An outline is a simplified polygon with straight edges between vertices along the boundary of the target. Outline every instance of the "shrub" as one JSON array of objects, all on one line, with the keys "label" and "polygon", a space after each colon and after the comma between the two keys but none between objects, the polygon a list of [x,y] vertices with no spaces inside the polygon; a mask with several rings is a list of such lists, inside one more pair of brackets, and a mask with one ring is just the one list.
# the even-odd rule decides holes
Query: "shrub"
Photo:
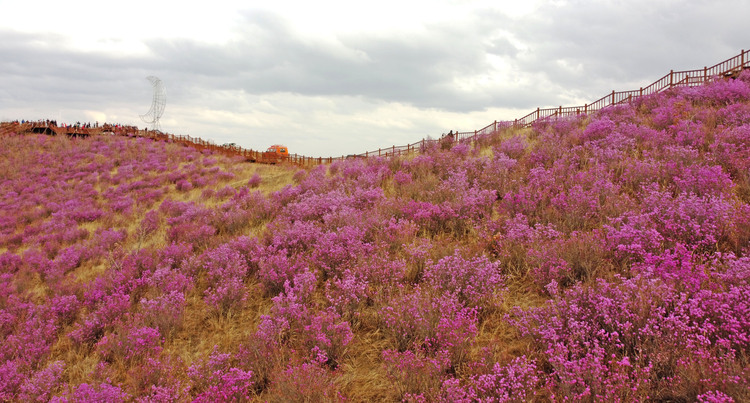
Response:
[{"label": "shrub", "polygon": [[302,347],[309,355],[310,359],[320,364],[336,368],[353,336],[349,323],[342,320],[340,315],[334,309],[322,310],[316,312],[311,309],[312,296],[316,282],[315,275],[308,270],[294,277],[293,283],[285,282],[283,293],[273,298],[273,304],[270,315],[262,315],[258,330],[258,334],[265,342],[287,344]]},{"label": "shrub", "polygon": [[261,176],[256,172],[248,181],[247,186],[251,188],[256,188],[261,184],[262,180]]},{"label": "shrub", "polygon": [[381,327],[392,341],[398,351],[404,351],[408,349],[419,350],[431,355],[446,354],[450,365],[454,368],[463,363],[477,333],[477,309],[464,307],[455,295],[447,294],[441,294],[435,295],[428,290],[419,287],[409,292],[402,288],[400,293],[391,298],[385,306],[380,310],[380,314],[382,322]]},{"label": "shrub", "polygon": [[522,157],[528,148],[528,144],[526,140],[520,136],[515,136],[503,141],[502,141],[498,147],[493,150],[496,157],[502,154],[507,156],[512,159],[516,160]]},{"label": "shrub", "polygon": [[401,352],[394,350],[383,350],[382,357],[389,379],[395,388],[396,398],[403,401],[418,400],[436,401],[440,393],[440,387],[446,376],[446,372],[450,365],[450,360],[444,352],[435,357],[431,357],[416,353],[410,350]]},{"label": "shrub", "polygon": [[694,391],[718,389],[740,393],[740,384],[747,381],[747,375],[737,354],[748,345],[748,328],[742,314],[747,308],[747,287],[731,287],[726,291],[699,291],[690,295],[676,292],[672,287],[658,280],[637,277],[610,283],[600,279],[593,288],[580,285],[562,294],[553,282],[549,287],[554,300],[547,306],[526,311],[515,310],[516,317],[508,317],[518,327],[522,335],[532,336],[540,352],[551,368],[550,384],[546,387],[554,398],[587,398],[613,400],[634,400],[657,396],[667,390],[674,394],[662,397],[695,399]]},{"label": "shrub", "polygon": [[205,252],[202,256],[203,266],[206,271],[206,276],[209,286],[204,292],[204,300],[215,312],[226,313],[233,310],[241,309],[244,305],[247,296],[243,279],[248,275],[249,269],[246,261],[242,255],[225,244],[217,248]]},{"label": "shrub", "polygon": [[503,282],[498,262],[492,263],[485,257],[479,257],[472,259],[464,259],[457,250],[453,255],[441,259],[437,262],[429,265],[425,268],[423,280],[425,284],[439,291],[457,296],[459,301],[467,306],[485,308],[492,306],[495,295],[502,290]]},{"label": "shrub", "polygon": [[71,396],[53,399],[53,402],[95,402],[125,402],[131,397],[119,387],[105,382],[96,387],[90,385],[86,383],[79,384]]},{"label": "shrub", "polygon": [[254,379],[252,371],[247,371],[232,366],[230,354],[218,352],[217,346],[206,362],[198,362],[188,367],[188,375],[195,386],[193,393],[198,393],[193,401],[202,402],[227,401],[243,401],[253,394]]},{"label": "shrub", "polygon": [[174,290],[164,295],[151,299],[141,299],[140,304],[142,312],[144,323],[159,330],[159,334],[168,335],[174,330],[178,330],[182,327],[183,314],[185,307],[185,297],[183,292]]},{"label": "shrub", "polygon": [[19,400],[26,401],[50,401],[53,395],[59,391],[62,385],[62,374],[65,367],[65,363],[61,361],[55,361],[45,368],[35,373],[22,384],[18,396]]},{"label": "shrub", "polygon": [[290,365],[284,370],[280,372],[270,388],[269,393],[273,400],[284,401],[344,401],[345,399],[339,394],[334,385],[333,381],[333,377],[330,372],[314,363],[304,363],[296,365]]},{"label": "shrub", "polygon": [[130,307],[130,296],[122,293],[117,293],[105,296],[102,300],[96,303],[94,311],[83,317],[83,322],[76,323],[73,330],[69,335],[74,341],[81,343],[92,343],[97,341],[103,334],[105,329],[114,325],[116,319],[128,312]]},{"label": "shrub", "polygon": [[252,259],[258,267],[256,275],[261,284],[266,295],[271,296],[276,295],[284,289],[285,282],[293,280],[294,276],[304,271],[305,266],[294,258],[290,258],[286,249],[277,249],[274,247],[267,247],[261,249],[257,255]]},{"label": "shrub", "polygon": [[146,357],[159,355],[163,347],[161,347],[163,340],[158,329],[149,327],[139,327],[135,328],[127,327],[120,327],[117,331],[104,336],[97,344],[97,351],[106,359],[110,361],[121,360],[132,363],[141,361]]},{"label": "shrub", "polygon": [[462,386],[459,379],[453,378],[447,379],[443,382],[439,401],[465,403],[478,401],[499,402],[515,402],[532,400],[539,385],[541,374],[534,361],[522,356],[515,359],[505,366],[495,363],[491,371],[485,374],[473,375]]}]

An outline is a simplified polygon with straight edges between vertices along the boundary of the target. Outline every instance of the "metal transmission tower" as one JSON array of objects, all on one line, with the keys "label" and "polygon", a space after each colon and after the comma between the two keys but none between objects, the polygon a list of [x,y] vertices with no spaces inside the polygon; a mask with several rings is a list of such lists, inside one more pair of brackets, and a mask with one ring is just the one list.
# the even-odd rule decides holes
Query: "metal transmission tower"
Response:
[{"label": "metal transmission tower", "polygon": [[153,99],[151,107],[147,113],[143,115],[140,115],[141,119],[146,123],[152,124],[152,130],[161,131],[160,120],[165,108],[166,102],[166,90],[164,84],[158,77],[152,76],[148,76],[147,79],[151,82],[154,91],[153,95]]}]

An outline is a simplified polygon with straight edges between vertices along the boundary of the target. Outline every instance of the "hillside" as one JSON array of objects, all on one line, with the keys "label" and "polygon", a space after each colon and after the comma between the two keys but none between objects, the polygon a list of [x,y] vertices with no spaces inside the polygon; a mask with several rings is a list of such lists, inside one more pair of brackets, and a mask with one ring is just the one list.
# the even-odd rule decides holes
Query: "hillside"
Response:
[{"label": "hillside", "polygon": [[85,139],[38,135],[0,136],[0,401],[115,401],[497,401],[596,400],[750,401],[750,74],[734,80],[719,80],[702,87],[676,88],[586,116],[542,121],[527,129],[511,129],[472,143],[436,144],[408,157],[353,159],[306,169],[259,165],[168,142],[96,135]]}]

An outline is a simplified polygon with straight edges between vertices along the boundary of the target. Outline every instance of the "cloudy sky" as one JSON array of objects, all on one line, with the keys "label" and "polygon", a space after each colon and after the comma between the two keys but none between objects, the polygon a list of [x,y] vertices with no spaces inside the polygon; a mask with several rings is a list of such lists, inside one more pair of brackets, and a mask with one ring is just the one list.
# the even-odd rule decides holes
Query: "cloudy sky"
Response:
[{"label": "cloudy sky", "polygon": [[416,142],[425,137],[436,137],[449,130],[471,131],[496,121],[516,119],[540,107],[583,105],[612,91],[635,89],[650,84],[670,71],[708,67],[750,48],[747,26],[750,3],[744,0],[602,1],[530,0],[332,1],[242,1],[216,0],[201,2],[138,0],[114,2],[79,0],[0,0],[0,120],[49,118],[68,123],[103,121],[147,126],[138,116],[149,111],[153,90],[146,76],[158,76],[167,88],[167,106],[161,122],[163,130],[261,150],[274,143],[287,144],[292,151],[311,156],[343,155]]}]

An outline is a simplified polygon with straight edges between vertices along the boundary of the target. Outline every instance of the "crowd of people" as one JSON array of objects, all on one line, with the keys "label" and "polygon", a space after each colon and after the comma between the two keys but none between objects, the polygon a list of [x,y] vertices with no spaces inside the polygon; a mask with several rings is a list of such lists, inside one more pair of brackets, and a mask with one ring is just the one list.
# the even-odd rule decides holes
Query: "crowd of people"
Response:
[{"label": "crowd of people", "polygon": [[82,122],[78,121],[74,124],[70,124],[64,123],[58,124],[57,120],[51,119],[41,119],[37,120],[13,120],[6,123],[21,125],[29,124],[33,127],[56,127],[72,129],[92,129],[101,128],[105,130],[110,130],[126,128],[135,130],[139,130],[136,126],[126,125],[115,123],[106,123],[100,124],[97,120],[93,123],[89,122]]},{"label": "crowd of people", "polygon": [[17,119],[11,123],[27,124],[28,123],[34,125],[50,127],[56,127],[81,128],[98,128],[99,126],[98,120],[92,125],[90,122],[86,123],[82,123],[79,121],[74,124],[64,124],[58,125],[57,120],[43,119],[34,121],[28,120],[21,120],[20,123]]}]

